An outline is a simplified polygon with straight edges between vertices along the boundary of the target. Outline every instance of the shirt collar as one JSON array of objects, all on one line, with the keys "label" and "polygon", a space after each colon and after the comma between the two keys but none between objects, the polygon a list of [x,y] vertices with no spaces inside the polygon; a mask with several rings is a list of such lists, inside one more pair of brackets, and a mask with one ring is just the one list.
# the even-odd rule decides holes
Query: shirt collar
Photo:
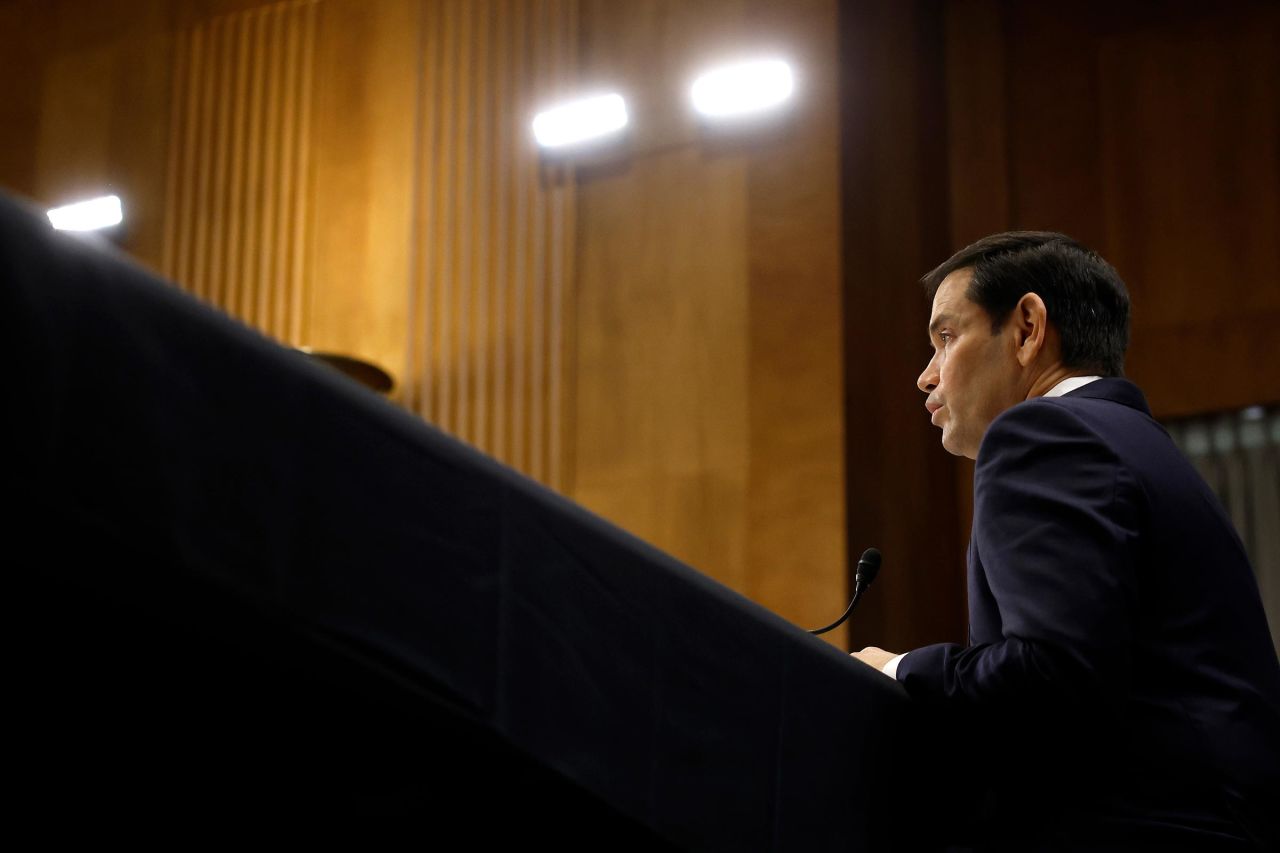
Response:
[{"label": "shirt collar", "polygon": [[1056,397],[1061,396],[1078,389],[1101,378],[1100,376],[1081,376],[1069,377],[1059,382],[1043,395],[1045,397]]}]

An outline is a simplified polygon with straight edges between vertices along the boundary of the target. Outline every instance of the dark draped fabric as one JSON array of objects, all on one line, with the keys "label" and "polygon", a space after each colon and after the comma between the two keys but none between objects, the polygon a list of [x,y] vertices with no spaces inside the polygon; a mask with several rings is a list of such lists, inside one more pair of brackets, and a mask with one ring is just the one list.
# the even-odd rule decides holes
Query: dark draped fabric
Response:
[{"label": "dark draped fabric", "polygon": [[6,352],[10,511],[6,525],[12,637],[8,686],[17,744],[5,761],[21,788],[16,810],[31,820],[155,821],[180,817],[190,827],[221,826],[255,816],[314,824],[383,815],[411,818],[425,838],[446,831],[479,841],[515,836],[567,845],[721,850],[885,850],[912,827],[895,816],[892,805],[920,800],[922,780],[938,778],[912,751],[910,704],[897,684],[688,567],[417,420],[384,400],[198,303],[107,249],[51,231],[40,215],[0,196],[0,320]]}]

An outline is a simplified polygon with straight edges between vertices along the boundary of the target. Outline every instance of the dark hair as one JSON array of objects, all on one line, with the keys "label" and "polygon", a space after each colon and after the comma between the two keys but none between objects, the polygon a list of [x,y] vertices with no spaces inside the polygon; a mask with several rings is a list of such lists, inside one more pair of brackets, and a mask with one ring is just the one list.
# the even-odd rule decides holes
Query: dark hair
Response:
[{"label": "dark hair", "polygon": [[992,319],[992,334],[998,331],[1020,299],[1030,291],[1039,295],[1046,305],[1048,317],[1060,334],[1063,364],[1070,369],[1086,369],[1104,376],[1123,376],[1123,363],[1129,335],[1129,295],[1121,278],[1103,258],[1062,234],[1053,232],[1012,231],[988,236],[961,250],[921,279],[931,300],[945,277],[956,270],[972,268],[972,279],[965,296],[985,309]]}]

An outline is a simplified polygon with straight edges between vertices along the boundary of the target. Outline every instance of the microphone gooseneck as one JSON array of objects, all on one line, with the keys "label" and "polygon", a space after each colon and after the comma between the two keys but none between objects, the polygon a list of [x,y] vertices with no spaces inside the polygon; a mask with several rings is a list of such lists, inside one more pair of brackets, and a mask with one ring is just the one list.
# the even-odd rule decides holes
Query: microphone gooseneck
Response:
[{"label": "microphone gooseneck", "polygon": [[834,622],[822,628],[808,630],[812,635],[819,635],[828,632],[839,626],[847,619],[865,591],[875,579],[879,571],[882,560],[881,552],[875,548],[868,548],[863,553],[858,562],[855,573],[855,587],[853,597],[849,605],[842,615]]}]

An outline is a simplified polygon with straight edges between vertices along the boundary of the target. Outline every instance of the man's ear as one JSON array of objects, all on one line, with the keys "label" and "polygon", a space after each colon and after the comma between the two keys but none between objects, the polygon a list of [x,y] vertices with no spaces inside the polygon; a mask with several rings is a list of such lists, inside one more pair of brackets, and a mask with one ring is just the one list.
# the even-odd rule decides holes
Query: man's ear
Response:
[{"label": "man's ear", "polygon": [[1019,300],[1012,313],[1012,318],[1017,334],[1017,358],[1021,367],[1026,367],[1033,363],[1044,347],[1048,338],[1048,323],[1047,310],[1044,302],[1040,296],[1034,293],[1027,293]]}]

